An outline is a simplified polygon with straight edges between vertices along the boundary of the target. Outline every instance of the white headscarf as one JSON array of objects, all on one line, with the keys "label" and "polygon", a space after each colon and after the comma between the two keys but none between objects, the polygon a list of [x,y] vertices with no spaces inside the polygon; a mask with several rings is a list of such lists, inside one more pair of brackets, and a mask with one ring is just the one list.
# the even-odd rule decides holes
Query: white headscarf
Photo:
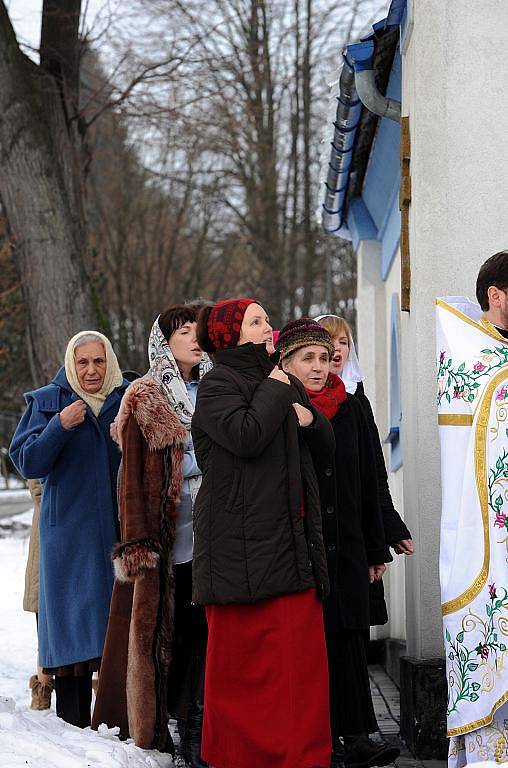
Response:
[{"label": "white headscarf", "polygon": [[[82,331],[72,337],[67,346],[65,357],[65,371],[67,379],[71,387],[81,399],[87,403],[96,417],[98,416],[106,398],[117,387],[121,385],[123,378],[119,364],[109,339],[98,331]],[[105,350],[106,366],[106,372],[103,384],[98,392],[92,394],[85,391],[79,383],[76,371],[75,360],[75,351],[85,337],[89,337],[90,343],[94,340],[103,344]]]},{"label": "white headscarf", "polygon": [[[363,381],[363,377],[353,338],[349,334],[349,355],[340,376],[345,386],[346,390],[349,394],[355,394],[358,384]],[[317,323],[328,317],[338,319],[343,319],[338,316],[333,314],[324,314],[314,318]]]},{"label": "white headscarf", "polygon": [[[191,433],[191,422],[194,411],[194,407],[187,390],[185,383],[170,347],[169,343],[165,338],[159,326],[159,317],[156,318],[151,330],[148,345],[148,353],[150,368],[150,374],[163,390],[171,407],[179,420],[186,429],[189,441]],[[193,507],[201,482],[201,476],[188,477],[192,505]],[[202,359],[200,365],[200,379],[211,367],[211,362],[206,353],[202,353]]]}]

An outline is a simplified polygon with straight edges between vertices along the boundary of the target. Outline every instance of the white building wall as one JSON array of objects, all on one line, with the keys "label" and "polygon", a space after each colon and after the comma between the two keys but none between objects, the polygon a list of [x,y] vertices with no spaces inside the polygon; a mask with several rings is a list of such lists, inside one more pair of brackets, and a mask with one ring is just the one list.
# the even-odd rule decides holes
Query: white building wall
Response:
[{"label": "white building wall", "polygon": [[503,0],[484,0],[480,5],[456,0],[413,0],[414,27],[403,60],[403,113],[410,117],[412,197],[410,216],[411,312],[401,316],[404,473],[404,507],[407,521],[416,541],[416,553],[406,567],[408,653],[423,658],[442,655],[438,562],[440,504],[439,455],[435,399],[435,359],[434,300],[437,295],[462,294],[473,296],[477,269],[490,254],[508,247],[508,155],[506,148],[506,117],[508,113],[508,89],[506,85],[506,69],[498,55],[505,49],[508,20],[508,4]]},{"label": "white building wall", "polygon": [[[389,394],[391,326],[391,305],[393,293],[400,294],[400,252],[395,257],[386,282],[381,279],[381,246],[377,241],[363,241],[358,248],[358,304],[357,327],[359,357],[364,377],[365,390],[373,408],[381,439],[385,438],[389,430],[390,411]],[[372,637],[378,639],[389,637],[399,639],[406,639],[405,580],[405,557],[394,555],[394,562],[389,565],[384,581],[389,620],[387,625],[372,629]],[[403,466],[395,472],[389,472],[389,483],[395,507],[403,518]],[[385,459],[389,469],[389,448],[385,448]]]}]

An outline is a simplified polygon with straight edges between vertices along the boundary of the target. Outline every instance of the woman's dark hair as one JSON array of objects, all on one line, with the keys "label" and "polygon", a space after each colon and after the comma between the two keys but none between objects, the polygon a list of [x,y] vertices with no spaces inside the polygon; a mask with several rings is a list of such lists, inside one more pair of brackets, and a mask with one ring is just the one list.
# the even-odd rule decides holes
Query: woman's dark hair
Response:
[{"label": "woman's dark hair", "polygon": [[209,354],[214,354],[217,350],[210,339],[208,329],[208,321],[213,305],[205,306],[200,310],[197,321],[196,336],[200,348]]},{"label": "woman's dark hair", "polygon": [[198,312],[197,308],[191,305],[175,304],[162,311],[159,317],[159,326],[164,338],[168,341],[173,333],[188,322],[196,322]]},{"label": "woman's dark hair", "polygon": [[489,308],[488,287],[493,286],[501,290],[508,290],[508,251],[502,251],[493,255],[488,259],[482,265],[478,274],[476,286],[476,296],[482,310],[486,312]]}]

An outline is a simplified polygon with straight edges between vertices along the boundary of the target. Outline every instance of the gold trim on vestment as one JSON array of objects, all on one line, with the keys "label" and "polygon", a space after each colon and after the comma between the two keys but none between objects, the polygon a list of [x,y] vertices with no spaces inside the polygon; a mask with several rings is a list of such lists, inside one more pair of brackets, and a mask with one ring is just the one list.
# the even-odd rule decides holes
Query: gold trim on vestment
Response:
[{"label": "gold trim on vestment", "polygon": [[497,387],[508,378],[508,366],[499,371],[492,379],[485,389],[478,411],[475,430],[475,444],[474,451],[476,483],[482,518],[484,537],[484,556],[482,568],[470,587],[457,597],[442,604],[442,614],[447,615],[463,608],[475,599],[483,588],[487,580],[490,566],[490,541],[487,480],[487,435],[493,394]]},{"label": "gold trim on vestment", "polygon": [[436,299],[436,305],[446,310],[455,315],[464,322],[472,326],[483,333],[497,340],[503,342],[506,346],[508,343],[508,339],[504,338],[488,320],[484,317],[480,318],[480,322],[475,321],[459,310],[441,299]]},{"label": "gold trim on vestment", "polygon": [[495,713],[508,699],[508,692],[505,692],[501,698],[496,702],[487,716],[467,725],[447,730],[447,736],[452,737],[462,735],[478,729],[487,725],[491,722]]},{"label": "gold trim on vestment", "polygon": [[438,426],[466,426],[470,427],[473,423],[473,413],[443,413],[438,415]]},{"label": "gold trim on vestment", "polygon": [[508,339],[502,335],[494,325],[484,316],[480,318],[480,323],[485,330],[490,335],[504,343],[505,345],[508,344]]}]

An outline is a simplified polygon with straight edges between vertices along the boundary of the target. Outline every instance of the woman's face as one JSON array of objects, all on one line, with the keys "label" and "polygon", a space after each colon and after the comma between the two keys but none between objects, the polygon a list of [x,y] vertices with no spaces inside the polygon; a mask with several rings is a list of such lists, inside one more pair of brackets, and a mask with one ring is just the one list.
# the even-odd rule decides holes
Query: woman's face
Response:
[{"label": "woman's face", "polygon": [[335,353],[331,362],[330,371],[340,376],[349,357],[349,352],[350,352],[348,336],[345,334],[334,340]]},{"label": "woman's face", "polygon": [[265,343],[268,354],[273,354],[275,350],[273,342],[273,331],[272,327],[269,323],[269,319],[264,310],[259,304],[253,303],[248,306],[243,319],[238,345],[244,344],[250,342],[256,344]]},{"label": "woman's face", "polygon": [[175,331],[170,337],[168,342],[172,353],[182,374],[190,373],[193,368],[200,363],[202,352],[197,342],[196,333],[197,322],[187,322]]},{"label": "woman's face", "polygon": [[77,347],[74,352],[76,374],[80,385],[83,390],[90,394],[96,394],[102,387],[106,373],[106,356],[104,346],[100,341],[84,343]]},{"label": "woman's face", "polygon": [[310,345],[298,349],[282,362],[283,370],[292,374],[309,390],[319,392],[325,385],[330,369],[329,353],[326,347],[319,345]]}]

